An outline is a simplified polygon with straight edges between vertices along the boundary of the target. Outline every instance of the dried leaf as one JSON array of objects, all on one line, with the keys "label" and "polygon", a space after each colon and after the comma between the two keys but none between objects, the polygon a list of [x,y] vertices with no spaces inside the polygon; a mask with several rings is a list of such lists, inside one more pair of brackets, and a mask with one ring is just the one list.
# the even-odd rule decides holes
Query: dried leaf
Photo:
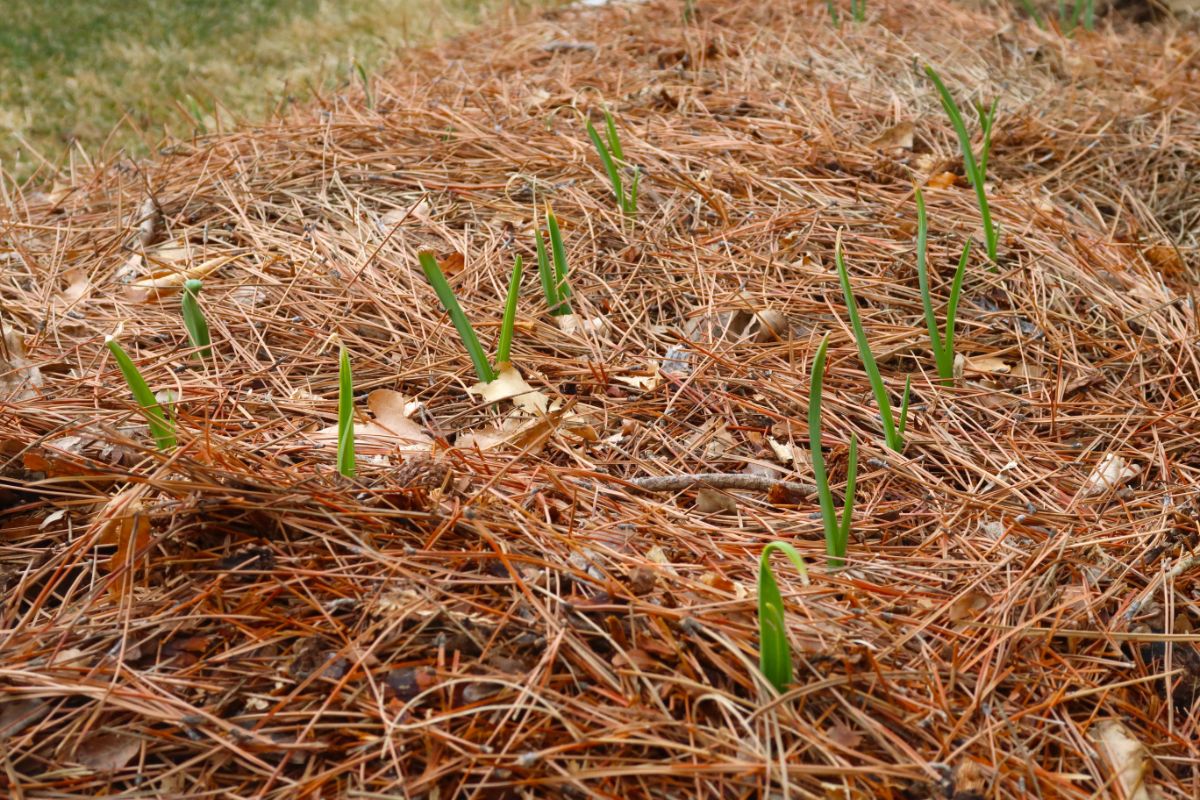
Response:
[{"label": "dried leaf", "polygon": [[1146,784],[1145,780],[1148,770],[1148,754],[1144,745],[1133,737],[1122,723],[1116,720],[1105,720],[1095,726],[1090,735],[1116,774],[1117,782],[1123,790],[1122,795],[1126,800],[1153,800],[1153,796]]},{"label": "dried leaf", "polygon": [[241,257],[241,252],[218,256],[194,265],[186,265],[191,256],[187,249],[173,247],[158,252],[158,258],[147,254],[147,258],[158,268],[149,277],[136,281],[128,287],[127,294],[132,302],[146,302],[166,296],[173,296],[179,292],[186,281],[192,279],[202,279],[229,263]]},{"label": "dried leaf", "polygon": [[952,622],[960,622],[976,619],[991,603],[991,598],[982,592],[973,590],[958,596],[949,604],[948,615]]},{"label": "dried leaf", "polygon": [[718,490],[707,488],[702,488],[697,493],[695,504],[696,511],[703,513],[736,512],[736,502],[732,496]]},{"label": "dried leaf", "polygon": [[870,147],[882,150],[890,150],[898,148],[912,150],[914,142],[915,125],[910,121],[903,121],[887,129],[869,143]]},{"label": "dried leaf", "polygon": [[862,735],[844,722],[837,721],[826,730],[826,735],[831,742],[851,751],[855,751],[860,745],[863,739]]},{"label": "dried leaf", "polygon": [[461,272],[465,269],[465,257],[463,253],[456,251],[452,251],[444,254],[439,254],[437,258],[438,264],[445,276],[449,277]]},{"label": "dried leaf", "polygon": [[0,351],[0,402],[25,400],[36,396],[39,388],[43,386],[43,378],[38,367],[26,357],[24,337],[14,329],[3,324],[0,328],[4,341]]},{"label": "dried leaf", "polygon": [[472,394],[481,395],[486,402],[492,403],[511,398],[517,407],[530,413],[545,414],[549,406],[549,398],[544,393],[534,390],[523,378],[518,370],[511,365],[501,369],[497,378],[489,383],[476,383],[467,390]]},{"label": "dried leaf", "polygon": [[959,177],[954,172],[941,172],[931,176],[926,183],[929,188],[940,189],[948,188],[955,185]]},{"label": "dried leaf", "polygon": [[1011,372],[1011,365],[997,357],[967,357],[965,361],[965,369],[972,372],[985,373],[1003,374]]},{"label": "dried leaf", "polygon": [[1084,497],[1101,494],[1108,490],[1124,483],[1139,473],[1141,468],[1137,465],[1128,464],[1125,459],[1114,453],[1107,453],[1096,466],[1085,482],[1081,490]]},{"label": "dried leaf", "polygon": [[119,770],[126,766],[137,754],[141,745],[138,739],[123,734],[111,733],[97,733],[86,736],[75,750],[75,760],[92,771],[105,773]]},{"label": "dried leaf", "polygon": [[567,335],[593,333],[602,333],[607,330],[610,324],[609,318],[605,316],[586,318],[576,314],[565,314],[554,317],[556,323],[562,332]]},{"label": "dried leaf", "polygon": [[24,730],[44,717],[49,710],[49,706],[44,700],[33,698],[30,699],[9,701],[0,704],[0,741],[19,735]]},{"label": "dried leaf", "polygon": [[[410,453],[427,453],[431,448],[434,440],[410,416],[416,408],[403,394],[389,390],[376,390],[368,396],[367,404],[374,417],[371,422],[353,424],[356,448],[359,452],[376,454],[393,452]],[[336,446],[338,439],[338,425],[332,425],[311,433],[311,438],[319,444]]]},{"label": "dried leaf", "polygon": [[634,375],[626,376],[614,376],[613,379],[637,389],[648,391],[655,389],[661,382],[662,378],[660,372],[656,371],[652,374],[647,376],[638,376]]}]

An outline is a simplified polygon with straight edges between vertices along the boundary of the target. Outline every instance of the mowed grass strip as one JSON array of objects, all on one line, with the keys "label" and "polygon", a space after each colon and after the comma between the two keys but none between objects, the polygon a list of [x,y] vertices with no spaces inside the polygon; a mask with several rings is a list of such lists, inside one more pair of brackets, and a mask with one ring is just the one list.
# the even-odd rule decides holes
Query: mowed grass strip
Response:
[{"label": "mowed grass strip", "polygon": [[124,3],[113,0],[6,0],[0,34],[0,166],[11,174],[28,175],[46,160],[55,161],[76,141],[89,153],[124,148],[135,156],[150,152],[166,135],[186,137],[237,117],[255,121],[288,104],[360,79],[360,72],[370,77],[397,49],[450,35],[477,22],[483,14],[502,6],[531,5],[527,0],[133,0]]}]

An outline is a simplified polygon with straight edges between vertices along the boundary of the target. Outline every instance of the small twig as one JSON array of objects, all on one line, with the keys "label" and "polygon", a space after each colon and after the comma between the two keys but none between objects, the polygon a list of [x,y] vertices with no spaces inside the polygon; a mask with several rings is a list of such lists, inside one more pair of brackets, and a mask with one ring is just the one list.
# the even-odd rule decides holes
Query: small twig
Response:
[{"label": "small twig", "polygon": [[695,473],[638,478],[628,482],[641,489],[652,492],[664,492],[686,490],[699,486],[717,489],[728,489],[751,490],[767,492],[778,486],[791,492],[815,497],[817,490],[814,485],[794,482],[763,476],[738,473]]}]

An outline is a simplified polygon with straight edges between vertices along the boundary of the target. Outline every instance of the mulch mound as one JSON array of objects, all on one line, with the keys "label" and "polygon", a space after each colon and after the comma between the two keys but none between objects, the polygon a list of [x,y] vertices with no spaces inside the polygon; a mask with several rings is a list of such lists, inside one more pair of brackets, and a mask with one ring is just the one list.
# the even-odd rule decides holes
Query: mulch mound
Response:
[{"label": "mulch mound", "polygon": [[[1200,219],[1200,37],[1194,27],[1102,17],[1097,33],[1047,33],[1017,14],[937,1],[871,4],[866,23],[831,27],[823,3],[705,1],[560,9],[415,53],[385,74],[281,122],[172,145],[151,163],[73,163],[36,185],[3,185],[0,387],[0,793],[10,797],[742,797],[965,798],[1200,797],[1200,566],[1192,556],[1200,511],[1200,318],[1195,305]],[[471,394],[472,365],[415,261],[418,249],[436,251],[487,347],[493,346],[514,255],[534,264],[532,231],[547,201],[563,224],[577,326],[559,327],[527,269],[512,362],[552,406],[540,417]],[[949,388],[936,381],[916,282],[914,183],[926,187],[934,295],[941,310],[959,253],[980,223],[954,135],[921,66],[935,63],[963,107],[1000,97],[987,186],[1003,241],[994,266],[974,247],[958,316],[963,375]],[[844,487],[849,439],[861,442],[862,465],[847,567],[828,569],[816,500],[800,491],[715,488],[677,477],[702,473],[810,483],[806,421],[812,353],[829,333],[823,439],[834,485]],[[796,664],[795,684],[780,695],[757,673],[757,555],[773,540],[791,541],[810,561],[811,584],[779,564]],[[914,399],[903,454],[887,451],[832,262],[839,232],[867,331],[895,401],[910,374]],[[174,391],[180,447],[158,453],[103,341],[116,330],[153,389]],[[584,127],[611,108],[628,158],[643,174],[637,220],[622,219]],[[364,435],[354,481],[334,471],[339,344],[351,353]],[[179,315],[178,279],[204,274],[203,302],[214,336],[212,358],[192,359]],[[676,475],[666,492],[636,482]]]}]

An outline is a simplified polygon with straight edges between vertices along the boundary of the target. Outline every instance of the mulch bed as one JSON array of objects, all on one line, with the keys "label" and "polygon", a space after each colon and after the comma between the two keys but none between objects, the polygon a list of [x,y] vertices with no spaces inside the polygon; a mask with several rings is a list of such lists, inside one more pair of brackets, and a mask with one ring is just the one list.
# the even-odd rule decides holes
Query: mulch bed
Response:
[{"label": "mulch bed", "polygon": [[[940,2],[871,3],[867,23],[831,27],[824,3],[699,0],[692,15],[672,2],[557,9],[413,54],[363,92],[357,85],[279,123],[173,144],[150,163],[74,161],[24,187],[5,183],[0,223],[0,455],[0,793],[10,797],[738,797],[967,798],[1200,797],[1200,566],[1192,557],[1200,512],[1200,319],[1195,304],[1200,218],[1200,39],[1194,26],[1104,16],[1096,33],[1043,32],[1015,12]],[[564,226],[578,327],[557,326],[527,268],[512,362],[556,406],[540,419],[471,393],[472,365],[415,261],[417,250],[435,250],[487,347],[493,346],[514,255],[535,264],[532,231],[548,201]],[[963,107],[1000,97],[987,188],[1003,237],[995,270],[975,246],[958,315],[963,374],[951,388],[937,383],[916,282],[914,183],[926,187],[934,293],[943,304],[957,257],[980,220],[954,135],[921,66],[935,63]],[[808,376],[817,342],[829,333],[823,438],[834,484],[843,487],[850,436],[861,442],[862,465],[847,567],[827,569],[817,501],[803,492],[641,480],[713,473],[807,484]],[[782,696],[757,674],[757,554],[773,540],[791,541],[810,561],[810,585],[779,563],[798,675]],[[865,324],[894,400],[911,374],[915,399],[902,455],[887,451],[832,263],[839,231]],[[362,424],[402,407],[422,439],[364,438],[353,482],[334,472],[339,344],[352,354]],[[158,453],[103,341],[116,330],[153,388],[175,391],[180,447]],[[628,159],[643,171],[637,220],[622,219],[582,121],[612,109]],[[190,358],[174,279],[202,273],[214,357]]]}]

